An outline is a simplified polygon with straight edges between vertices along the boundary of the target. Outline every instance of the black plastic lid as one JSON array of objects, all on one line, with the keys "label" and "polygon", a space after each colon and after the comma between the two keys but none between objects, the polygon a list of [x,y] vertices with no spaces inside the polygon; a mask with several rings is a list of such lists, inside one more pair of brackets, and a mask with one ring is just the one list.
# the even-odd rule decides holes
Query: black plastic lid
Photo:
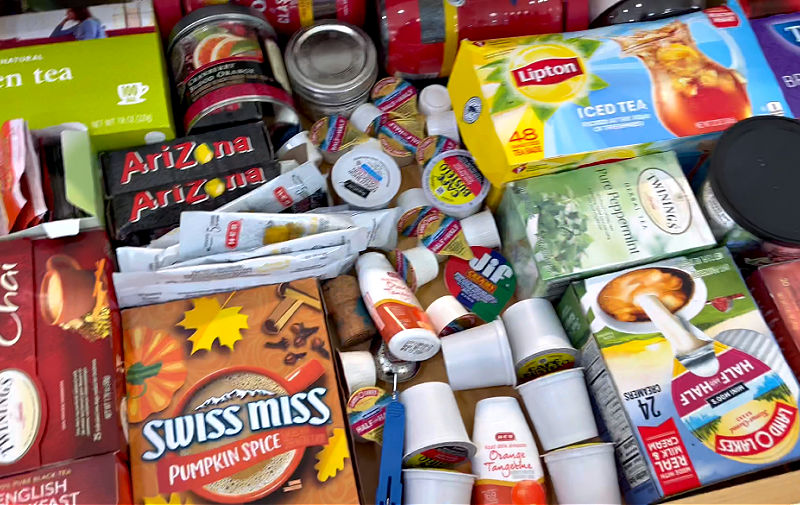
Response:
[{"label": "black plastic lid", "polygon": [[788,118],[772,116],[758,116],[741,121],[726,131],[719,140],[710,160],[709,178],[714,194],[724,209],[736,223],[755,236],[764,240],[790,246],[800,246],[800,122]]}]

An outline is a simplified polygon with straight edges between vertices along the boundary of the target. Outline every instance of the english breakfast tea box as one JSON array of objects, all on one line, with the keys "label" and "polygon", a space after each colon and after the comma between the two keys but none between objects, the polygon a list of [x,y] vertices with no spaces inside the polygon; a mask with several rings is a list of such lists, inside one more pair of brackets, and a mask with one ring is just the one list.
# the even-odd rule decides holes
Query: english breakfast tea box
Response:
[{"label": "english breakfast tea box", "polygon": [[122,375],[122,345],[117,306],[111,281],[112,263],[109,244],[104,232],[97,230],[62,239],[27,240],[23,239],[0,243],[0,390],[0,477],[26,471],[48,464],[125,449],[120,415],[124,394],[124,379]]},{"label": "english breakfast tea box", "polygon": [[605,425],[603,437],[615,444],[620,479],[628,503],[647,503],[760,469],[785,463],[800,457],[798,402],[798,384],[726,248],[698,252],[572,283],[558,307],[558,313],[574,346],[580,350],[579,364],[584,367],[597,412]]},{"label": "english breakfast tea box", "polygon": [[125,310],[123,316],[130,438],[130,451],[135,503],[192,503],[337,504],[356,504],[359,500],[324,313],[316,279],[304,280]]},{"label": "english breakfast tea box", "polygon": [[517,275],[517,293],[522,299],[533,296],[554,298],[561,294],[571,281],[681,253],[714,246],[715,240],[673,152],[668,152],[612,163],[603,164],[511,183],[506,190],[498,214],[505,257],[509,259]]},{"label": "english breakfast tea box", "polygon": [[751,20],[750,22],[768,62],[778,81],[794,116],[800,115],[800,13],[792,13]]},{"label": "english breakfast tea box", "polygon": [[721,131],[740,120],[754,115],[787,113],[788,108],[744,14],[736,4],[661,20],[620,24],[584,31],[479,41],[462,41],[448,85],[462,138],[487,178],[495,187],[514,180],[565,170],[598,161],[628,158],[672,149],[688,156],[697,152],[699,139]]}]

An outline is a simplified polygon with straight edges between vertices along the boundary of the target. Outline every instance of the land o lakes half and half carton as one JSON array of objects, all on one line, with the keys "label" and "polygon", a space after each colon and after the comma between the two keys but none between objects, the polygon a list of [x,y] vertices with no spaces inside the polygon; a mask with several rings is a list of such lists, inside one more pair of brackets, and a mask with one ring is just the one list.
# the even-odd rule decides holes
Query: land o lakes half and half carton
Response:
[{"label": "land o lakes half and half carton", "polygon": [[246,503],[255,501],[272,504],[353,504],[359,501],[325,320],[316,279],[304,280],[125,310],[123,316],[130,447],[135,503]]},{"label": "land o lakes half and half carton", "polygon": [[587,381],[606,429],[603,436],[615,444],[621,479],[628,503],[646,503],[800,457],[798,403],[798,385],[726,248],[719,248],[666,260],[573,283],[557,309],[574,346],[581,350],[580,365],[585,367]]},{"label": "land o lakes half and half carton", "polygon": [[669,149],[688,154],[698,151],[697,136],[721,131],[742,119],[759,114],[782,114],[789,110],[747,21],[737,6],[719,7],[674,18],[643,23],[621,24],[587,31],[480,41],[463,41],[448,85],[462,138],[484,173],[495,187],[507,182],[608,159],[621,159]]},{"label": "land o lakes half and half carton", "polygon": [[498,213],[504,256],[510,260],[517,275],[517,294],[522,298],[532,297],[558,297],[571,281],[650,261],[715,245],[715,241],[674,154],[666,152],[633,159],[603,164],[511,183],[506,191]]}]

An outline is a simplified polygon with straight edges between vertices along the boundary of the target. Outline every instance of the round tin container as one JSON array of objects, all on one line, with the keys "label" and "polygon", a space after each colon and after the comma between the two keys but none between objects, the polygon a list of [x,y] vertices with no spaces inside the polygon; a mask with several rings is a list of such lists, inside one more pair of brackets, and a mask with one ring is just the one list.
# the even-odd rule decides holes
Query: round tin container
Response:
[{"label": "round tin container", "polygon": [[797,189],[800,185],[800,170],[796,161],[800,156],[800,122],[788,118],[772,116],[759,116],[741,121],[726,131],[720,138],[712,154],[708,177],[700,198],[710,225],[718,239],[737,231],[744,231],[764,241],[794,248],[800,247],[800,222],[797,218]]},{"label": "round tin container", "polygon": [[349,24],[332,21],[325,21],[299,31],[290,39],[285,52],[285,59],[288,75],[293,89],[305,111],[314,119],[335,114],[348,117],[357,106],[366,102],[378,74],[376,49],[370,38],[360,29]]},{"label": "round tin container", "polygon": [[[323,19],[334,19],[360,26],[364,24],[366,12],[366,0],[361,0],[231,0],[231,3],[250,7],[264,14],[272,26],[280,33],[284,35],[290,35],[303,27],[310,26]],[[183,5],[186,13],[210,5],[218,4],[220,0],[183,0]]]},{"label": "round tin container", "polygon": [[[188,134],[194,129],[223,126],[226,122],[264,118],[273,129],[284,124],[299,124],[299,118],[295,110],[288,79],[274,30],[262,15],[250,8],[234,5],[217,5],[196,10],[181,20],[174,28],[169,40],[168,53],[180,103],[183,110],[183,126]],[[241,111],[244,117],[232,116],[231,111]]]}]

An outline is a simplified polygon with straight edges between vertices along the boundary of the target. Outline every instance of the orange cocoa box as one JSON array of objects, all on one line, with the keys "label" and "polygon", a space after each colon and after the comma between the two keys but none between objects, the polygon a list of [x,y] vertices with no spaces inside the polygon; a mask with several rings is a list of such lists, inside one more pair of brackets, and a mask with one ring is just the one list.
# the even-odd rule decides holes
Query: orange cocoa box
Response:
[{"label": "orange cocoa box", "polygon": [[354,504],[359,501],[330,344],[316,279],[304,280],[125,310],[123,319],[131,462],[135,503],[187,503]]}]

